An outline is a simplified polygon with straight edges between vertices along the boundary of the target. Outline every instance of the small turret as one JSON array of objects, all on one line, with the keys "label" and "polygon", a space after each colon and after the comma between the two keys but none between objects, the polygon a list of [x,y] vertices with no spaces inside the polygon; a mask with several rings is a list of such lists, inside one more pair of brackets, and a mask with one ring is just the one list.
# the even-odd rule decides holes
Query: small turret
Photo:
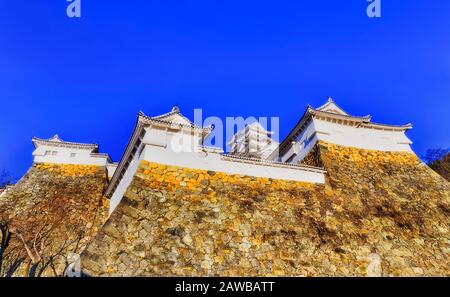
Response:
[{"label": "small turret", "polygon": [[91,144],[63,141],[56,133],[54,136],[48,139],[42,139],[35,137],[32,138],[32,142],[35,147],[33,154],[35,163],[71,164],[78,165],[90,165],[105,166],[112,161],[109,156],[110,155],[98,153],[99,146],[96,144]]}]

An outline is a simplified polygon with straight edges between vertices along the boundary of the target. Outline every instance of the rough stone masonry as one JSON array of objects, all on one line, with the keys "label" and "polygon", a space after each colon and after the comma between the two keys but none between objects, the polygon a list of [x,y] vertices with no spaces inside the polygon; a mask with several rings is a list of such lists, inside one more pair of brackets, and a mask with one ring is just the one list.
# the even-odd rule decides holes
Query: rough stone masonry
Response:
[{"label": "rough stone masonry", "polygon": [[320,142],[305,160],[310,165],[321,165],[327,170],[326,185],[320,185],[225,174],[216,172],[175,167],[142,161],[132,182],[118,206],[82,254],[82,267],[85,274],[95,276],[366,276],[370,275],[395,276],[450,276],[450,183],[429,168],[412,153],[384,152],[351,148]]},{"label": "rough stone masonry", "polygon": [[67,256],[71,253],[79,254],[96,233],[106,218],[108,206],[108,202],[103,196],[104,189],[107,183],[107,175],[104,167],[96,166],[41,164],[33,165],[19,182],[9,191],[0,197],[0,227],[2,227],[0,265],[0,276],[55,276],[62,275],[67,265]]}]

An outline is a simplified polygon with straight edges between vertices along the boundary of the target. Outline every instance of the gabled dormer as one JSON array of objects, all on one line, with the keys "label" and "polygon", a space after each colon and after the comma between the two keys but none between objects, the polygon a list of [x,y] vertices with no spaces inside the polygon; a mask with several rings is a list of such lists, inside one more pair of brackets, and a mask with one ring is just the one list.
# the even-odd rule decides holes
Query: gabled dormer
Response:
[{"label": "gabled dormer", "polygon": [[331,97],[328,97],[327,102],[323,105],[315,109],[321,111],[326,112],[343,115],[349,116],[350,115],[339,106],[337,105]]},{"label": "gabled dormer", "polygon": [[196,152],[202,144],[205,138],[209,135],[212,130],[212,127],[201,127],[196,125],[181,113],[179,108],[176,105],[171,111],[165,114],[151,117],[146,115],[142,112],[139,113],[138,118],[138,125],[145,131],[145,135],[142,140],[149,145],[159,146],[178,152]]},{"label": "gabled dormer", "polygon": [[170,112],[158,116],[150,117],[155,120],[160,120],[168,122],[173,123],[190,126],[194,125],[195,124],[188,119],[188,118],[181,114],[180,110],[178,106],[174,106]]}]

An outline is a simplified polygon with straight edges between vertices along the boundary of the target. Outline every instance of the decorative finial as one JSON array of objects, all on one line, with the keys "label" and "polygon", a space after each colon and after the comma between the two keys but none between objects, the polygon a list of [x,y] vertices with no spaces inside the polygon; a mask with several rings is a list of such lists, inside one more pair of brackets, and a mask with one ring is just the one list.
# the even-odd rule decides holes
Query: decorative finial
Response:
[{"label": "decorative finial", "polygon": [[332,97],[328,96],[328,102],[333,102],[333,101]]},{"label": "decorative finial", "polygon": [[179,107],[176,105],[174,107],[173,105],[172,112],[174,112],[179,113],[180,111]]},{"label": "decorative finial", "polygon": [[61,140],[58,135],[59,134],[55,134],[52,138],[48,139],[51,141],[58,142],[62,141]]}]

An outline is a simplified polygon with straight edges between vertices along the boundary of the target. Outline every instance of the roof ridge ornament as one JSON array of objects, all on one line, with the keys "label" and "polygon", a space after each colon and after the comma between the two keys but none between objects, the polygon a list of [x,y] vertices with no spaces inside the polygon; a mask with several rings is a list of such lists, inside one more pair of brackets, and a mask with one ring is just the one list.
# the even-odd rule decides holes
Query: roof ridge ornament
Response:
[{"label": "roof ridge ornament", "polygon": [[178,105],[174,105],[172,108],[172,112],[175,113],[180,113],[180,109],[179,109]]},{"label": "roof ridge ornament", "polygon": [[327,112],[331,113],[344,115],[349,116],[351,115],[349,114],[342,108],[329,96],[327,99],[327,102],[321,106],[317,108],[314,108],[315,110]]},{"label": "roof ridge ornament", "polygon": [[[176,126],[181,128],[182,127],[191,129],[193,128],[199,131],[203,131],[203,133],[209,134],[213,129],[212,125],[205,127],[198,126],[185,116],[179,111],[174,111],[174,107],[170,112],[161,115],[155,116],[149,116],[144,113],[141,110],[138,115],[138,122],[142,124],[156,123],[164,125],[168,125],[172,127]],[[174,121],[173,117],[174,115],[178,117]]]},{"label": "roof ridge ornament", "polygon": [[54,141],[61,142],[65,142],[57,135],[59,134],[55,134],[54,136],[47,140],[49,141],[56,142]]}]

